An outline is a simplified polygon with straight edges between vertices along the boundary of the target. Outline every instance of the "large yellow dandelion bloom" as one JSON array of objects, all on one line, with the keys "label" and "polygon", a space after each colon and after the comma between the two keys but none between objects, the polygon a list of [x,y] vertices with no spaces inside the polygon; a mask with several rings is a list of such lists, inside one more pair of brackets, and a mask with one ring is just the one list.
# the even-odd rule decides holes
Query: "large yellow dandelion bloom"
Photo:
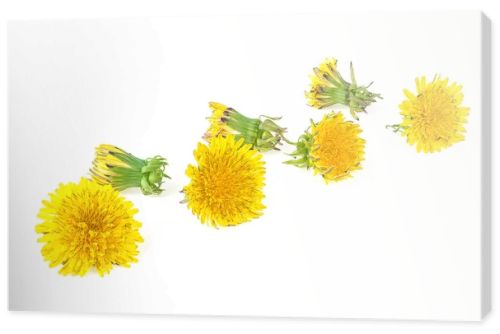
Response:
[{"label": "large yellow dandelion bloom", "polygon": [[466,131],[464,125],[467,121],[467,117],[469,112],[469,108],[462,106],[463,99],[462,86],[455,83],[449,84],[448,79],[443,79],[436,75],[431,82],[427,82],[426,77],[423,76],[415,79],[417,92],[414,94],[405,88],[404,93],[407,99],[400,104],[400,108],[403,119],[401,124],[391,125],[395,132],[400,132],[403,136],[407,137],[408,144],[415,145],[418,152],[423,152],[428,153],[440,151],[456,143],[464,140]]},{"label": "large yellow dandelion bloom", "polygon": [[311,127],[301,136],[296,144],[296,149],[291,155],[296,159],[285,162],[305,169],[313,168],[316,174],[320,174],[326,182],[343,180],[352,176],[352,172],[361,169],[361,163],[364,159],[364,151],[365,141],[360,137],[361,129],[359,125],[349,121],[345,121],[342,113],[331,113],[324,116],[322,120],[318,123],[312,122]]},{"label": "large yellow dandelion bloom", "polygon": [[183,191],[187,205],[203,224],[207,223],[211,226],[216,227],[234,226],[249,221],[262,215],[262,211],[265,207],[262,202],[264,197],[263,193],[265,169],[261,154],[248,144],[244,144],[244,138],[236,139],[232,134],[225,137],[220,136],[212,138],[208,146],[200,142],[193,154],[198,165],[189,165],[186,170],[186,174],[190,179],[190,183],[184,187]]},{"label": "large yellow dandelion bloom", "polygon": [[217,102],[210,102],[209,106],[212,111],[212,115],[208,118],[210,125],[203,138],[210,142],[211,138],[219,136],[226,136],[232,134],[237,139],[243,138],[245,143],[250,145],[255,149],[262,152],[273,150],[278,150],[278,145],[282,145],[282,141],[287,141],[284,135],[286,129],[279,126],[276,122],[281,117],[273,117],[261,115],[259,118],[251,118],[244,115],[232,108]]},{"label": "large yellow dandelion bloom", "polygon": [[346,81],[337,70],[337,60],[333,58],[327,58],[317,67],[313,68],[313,72],[310,76],[311,83],[310,88],[305,94],[308,104],[314,108],[321,109],[337,105],[344,105],[349,107],[351,115],[354,119],[358,119],[357,113],[362,112],[366,112],[366,108],[372,103],[381,98],[380,94],[370,92],[368,89],[372,83],[366,86],[358,85],[354,72],[352,62],[350,65],[350,70],[351,82]]},{"label": "large yellow dandelion bloom", "polygon": [[124,199],[120,194],[109,185],[103,186],[93,181],[83,178],[77,183],[62,184],[51,194],[49,200],[44,200],[38,216],[43,222],[35,226],[35,231],[42,235],[37,241],[44,244],[41,250],[42,255],[52,268],[62,265],[58,273],[64,275],[76,275],[83,276],[90,270],[95,268],[100,276],[110,273],[114,265],[128,267],[132,262],[137,262],[138,248],[137,244],[144,241],[138,231],[142,223],[135,220],[134,216],[137,212],[132,203]]}]

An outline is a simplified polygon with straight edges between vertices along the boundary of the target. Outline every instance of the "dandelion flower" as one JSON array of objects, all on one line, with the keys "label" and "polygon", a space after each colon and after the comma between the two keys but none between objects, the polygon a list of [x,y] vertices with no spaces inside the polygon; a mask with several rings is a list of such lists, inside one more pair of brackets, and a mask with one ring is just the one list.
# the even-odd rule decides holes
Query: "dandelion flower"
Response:
[{"label": "dandelion flower", "polygon": [[255,149],[262,152],[274,149],[278,149],[277,146],[282,144],[281,141],[285,140],[284,135],[286,129],[279,126],[275,121],[279,120],[279,117],[260,116],[259,118],[250,118],[243,115],[234,109],[220,103],[210,101],[209,106],[212,111],[212,115],[208,119],[211,124],[203,137],[208,141],[217,136],[226,136],[230,134],[234,135],[236,139],[243,138],[245,143],[250,145]]},{"label": "dandelion flower", "polygon": [[316,174],[320,174],[328,184],[329,181],[339,181],[351,177],[353,171],[361,169],[361,163],[364,159],[364,150],[365,142],[360,136],[361,130],[360,126],[352,122],[344,120],[342,113],[331,113],[324,116],[320,122],[316,123],[312,121],[311,127],[301,136],[296,144],[296,150],[291,154],[295,159],[287,161],[285,163],[308,169],[313,168]]},{"label": "dandelion flower", "polygon": [[381,98],[381,94],[371,93],[368,89],[373,82],[366,86],[359,86],[356,80],[352,63],[351,62],[350,69],[351,83],[345,81],[337,69],[337,60],[332,58],[327,58],[319,66],[313,69],[314,73],[310,75],[311,83],[310,89],[305,94],[309,105],[318,109],[321,109],[336,105],[338,104],[348,106],[351,114],[354,119],[358,120],[356,113],[362,112],[366,112],[366,107],[375,102],[377,98]]},{"label": "dandelion flower", "polygon": [[416,146],[417,152],[423,152],[427,153],[438,152],[456,143],[464,140],[466,131],[464,126],[470,109],[461,105],[463,100],[462,86],[455,83],[449,84],[448,79],[441,79],[437,74],[431,82],[427,82],[426,77],[416,78],[416,95],[405,89],[404,93],[407,99],[399,105],[403,118],[402,123],[388,126],[403,136],[407,138],[408,144]]},{"label": "dandelion flower", "polygon": [[137,212],[132,203],[124,199],[119,192],[108,185],[103,186],[91,180],[82,178],[79,183],[72,183],[62,184],[50,195],[50,199],[42,201],[43,205],[39,212],[38,216],[43,222],[35,226],[35,231],[42,236],[37,240],[44,244],[41,250],[42,255],[52,268],[62,265],[58,273],[64,275],[76,275],[83,276],[90,270],[95,268],[100,276],[107,274],[112,270],[114,265],[129,267],[131,263],[137,262],[138,248],[137,244],[143,240],[138,230],[142,224],[135,220],[134,216]]},{"label": "dandelion flower", "polygon": [[219,136],[211,138],[209,145],[199,143],[194,155],[197,165],[189,165],[186,170],[186,174],[190,179],[190,183],[182,189],[185,196],[184,201],[202,223],[215,227],[223,227],[237,225],[259,217],[265,207],[262,203],[264,196],[263,192],[265,169],[261,153],[251,148],[251,144],[245,144],[243,138],[236,139],[232,134],[225,137]]},{"label": "dandelion flower", "polygon": [[108,184],[120,191],[124,190],[128,188],[139,187],[145,195],[158,194],[162,192],[161,186],[164,178],[170,178],[164,172],[167,162],[163,157],[159,156],[143,160],[136,157],[115,146],[103,144],[97,147],[94,161],[90,170],[93,180],[102,185]]}]

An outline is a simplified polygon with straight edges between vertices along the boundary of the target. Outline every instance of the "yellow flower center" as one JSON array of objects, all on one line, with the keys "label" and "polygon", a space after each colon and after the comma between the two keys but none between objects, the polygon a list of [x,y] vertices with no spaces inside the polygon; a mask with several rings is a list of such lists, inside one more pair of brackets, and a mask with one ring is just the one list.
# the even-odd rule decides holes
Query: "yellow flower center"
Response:
[{"label": "yellow flower center", "polygon": [[132,218],[137,210],[116,191],[110,186],[102,186],[93,181],[82,179],[79,184],[72,183],[61,185],[51,196],[50,201],[44,201],[44,205],[37,216],[44,221],[36,226],[36,232],[42,234],[38,241],[45,243],[42,249],[42,254],[52,267],[63,264],[60,273],[64,275],[84,275],[92,268],[96,268],[100,275],[108,274],[114,264],[125,266],[137,261],[136,256],[138,254],[137,243],[143,241],[138,231],[141,224]]},{"label": "yellow flower center", "polygon": [[312,128],[314,137],[312,154],[313,164],[316,171],[322,174],[327,181],[338,181],[349,177],[352,171],[356,170],[361,168],[360,164],[364,157],[364,140],[359,137],[361,130],[358,125],[351,122],[345,122],[341,113],[327,116],[320,122]]},{"label": "yellow flower center", "polygon": [[191,182],[184,189],[188,206],[200,219],[204,223],[208,222],[211,226],[229,226],[239,224],[260,216],[264,208],[262,201],[264,196],[262,190],[264,183],[264,165],[261,159],[261,155],[257,151],[250,149],[251,145],[243,143],[243,139],[236,141],[232,135],[225,137],[214,137],[208,146],[200,143],[194,154],[199,166],[188,165],[186,174],[191,178]]},{"label": "yellow flower center", "polygon": [[402,134],[407,137],[408,143],[417,147],[417,151],[430,152],[435,152],[452,145],[464,139],[465,130],[464,125],[467,119],[468,109],[461,106],[463,98],[460,86],[454,83],[448,86],[448,80],[437,77],[431,82],[427,83],[425,77],[416,79],[417,87],[417,96],[405,89],[407,99],[401,103],[400,107],[403,120],[401,124]]}]

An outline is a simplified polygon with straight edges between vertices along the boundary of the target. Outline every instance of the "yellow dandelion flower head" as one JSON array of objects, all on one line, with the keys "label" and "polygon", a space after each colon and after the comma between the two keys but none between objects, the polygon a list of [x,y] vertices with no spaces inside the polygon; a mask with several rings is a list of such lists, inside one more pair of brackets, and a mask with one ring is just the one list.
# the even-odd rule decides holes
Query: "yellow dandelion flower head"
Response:
[{"label": "yellow dandelion flower head", "polygon": [[328,96],[325,92],[327,88],[334,88],[334,79],[338,78],[337,65],[337,60],[333,58],[327,58],[317,67],[313,68],[313,74],[309,75],[311,82],[310,90],[305,93],[309,105],[319,109],[327,107],[334,104],[334,101],[330,101]]},{"label": "yellow dandelion flower head", "polygon": [[415,145],[418,152],[423,152],[427,153],[439,151],[465,139],[465,126],[470,108],[462,106],[463,99],[462,86],[455,83],[449,83],[448,79],[435,76],[431,82],[427,82],[426,77],[423,76],[415,79],[417,92],[414,94],[408,90],[403,90],[407,99],[400,104],[401,115],[403,116],[403,121],[398,125],[392,126],[395,130],[399,130],[403,136],[407,136],[407,142],[411,145]]},{"label": "yellow dandelion flower head", "polygon": [[250,144],[245,144],[243,138],[237,140],[233,135],[225,137],[220,136],[213,138],[208,145],[199,143],[194,155],[197,165],[189,165],[185,173],[190,179],[190,183],[184,187],[185,201],[194,214],[200,219],[203,224],[207,223],[211,226],[216,227],[234,226],[251,220],[260,216],[265,207],[262,202],[264,197],[263,193],[265,169],[261,153],[251,148]]},{"label": "yellow dandelion flower head", "polygon": [[102,185],[110,185],[120,191],[130,188],[136,187],[141,189],[142,193],[146,195],[159,194],[164,190],[161,187],[165,178],[171,178],[165,173],[165,169],[168,164],[166,159],[158,155],[147,159],[141,159],[115,146],[107,144],[102,144],[95,148],[95,158],[90,169],[90,173],[93,180]]},{"label": "yellow dandelion flower head", "polygon": [[110,185],[100,186],[97,182],[82,178],[79,183],[72,183],[62,184],[51,194],[49,199],[42,201],[43,205],[37,216],[43,221],[35,227],[35,231],[42,236],[37,240],[44,244],[41,250],[42,255],[52,268],[62,265],[58,273],[64,275],[75,275],[84,276],[90,269],[95,269],[100,276],[107,274],[113,269],[113,265],[128,267],[132,262],[137,262],[138,244],[143,241],[139,231],[141,223],[133,218],[137,212],[132,203],[123,198],[118,191],[114,190]]},{"label": "yellow dandelion flower head", "polygon": [[341,105],[348,106],[352,117],[357,120],[358,118],[357,113],[366,112],[367,107],[378,99],[382,98],[380,94],[374,93],[368,90],[372,83],[366,86],[358,85],[354,72],[352,62],[350,66],[350,74],[351,82],[346,81],[337,69],[337,60],[333,58],[327,58],[317,67],[313,68],[313,74],[310,75],[311,84],[309,90],[305,92],[308,105],[318,109],[322,109],[336,105]]},{"label": "yellow dandelion flower head", "polygon": [[339,181],[344,179],[350,177],[352,172],[361,168],[361,163],[364,159],[364,149],[365,143],[364,139],[360,138],[361,129],[359,125],[349,121],[345,121],[342,113],[333,113],[324,116],[322,120],[316,124],[312,124],[313,144],[311,154],[315,171],[323,176],[326,181]]},{"label": "yellow dandelion flower head", "polygon": [[209,128],[203,137],[208,140],[211,138],[219,136],[225,136],[232,133],[232,131],[228,125],[223,121],[226,111],[230,108],[223,104],[216,102],[209,102],[209,106],[213,113],[208,118],[210,124]]},{"label": "yellow dandelion flower head", "polygon": [[317,123],[313,122],[310,128],[299,139],[296,145],[296,149],[291,155],[296,159],[285,162],[286,163],[305,168],[313,168],[316,174],[320,174],[327,183],[331,181],[340,181],[352,176],[352,172],[361,169],[361,163],[364,159],[364,153],[365,141],[360,136],[362,131],[359,125],[349,121],[345,121],[341,112],[333,113],[326,114],[321,121]]},{"label": "yellow dandelion flower head", "polygon": [[281,145],[282,140],[286,140],[284,136],[286,129],[280,126],[275,122],[282,117],[273,117],[262,115],[257,118],[247,117],[236,110],[223,104],[215,102],[208,102],[213,114],[208,118],[210,125],[203,137],[206,141],[210,142],[211,138],[221,136],[234,135],[236,139],[243,138],[245,143],[251,145],[253,149],[263,152],[271,150],[278,150],[278,146]]}]

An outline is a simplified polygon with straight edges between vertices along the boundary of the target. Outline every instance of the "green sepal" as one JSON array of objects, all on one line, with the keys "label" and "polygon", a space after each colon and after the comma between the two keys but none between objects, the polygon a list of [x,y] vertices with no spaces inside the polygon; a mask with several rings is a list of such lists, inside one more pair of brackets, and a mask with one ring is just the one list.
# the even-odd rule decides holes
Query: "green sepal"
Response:
[{"label": "green sepal", "polygon": [[161,187],[164,178],[170,178],[165,172],[165,168],[168,164],[166,159],[160,156],[156,156],[145,160],[140,159],[130,154],[115,154],[120,160],[127,164],[127,167],[112,167],[112,171],[116,174],[111,177],[112,185],[119,190],[135,187],[139,187],[144,195],[160,194],[163,190]]},{"label": "green sepal", "polygon": [[285,164],[293,165],[300,168],[304,168],[308,169],[313,166],[313,159],[311,154],[313,147],[313,135],[308,130],[300,136],[298,140],[295,144],[295,151],[287,155],[291,156],[295,159],[284,161]]},{"label": "green sepal", "polygon": [[263,152],[271,150],[278,150],[278,145],[282,145],[282,141],[289,141],[284,136],[286,129],[279,126],[275,121],[281,119],[262,115],[257,118],[250,118],[243,115],[232,108],[228,108],[222,120],[225,124],[235,132],[235,137],[244,139],[245,143],[252,145],[253,148],[259,151]]},{"label": "green sepal", "polygon": [[337,70],[334,77],[329,76],[327,79],[334,87],[324,87],[318,88],[318,92],[322,95],[320,99],[321,99],[323,105],[319,108],[326,108],[338,104],[344,105],[349,107],[350,113],[355,120],[360,120],[356,113],[365,112],[367,107],[378,99],[382,99],[381,95],[377,93],[373,93],[368,89],[373,83],[373,82],[365,86],[358,85],[354,72],[354,68],[351,62],[350,67],[351,83],[345,80]]}]

